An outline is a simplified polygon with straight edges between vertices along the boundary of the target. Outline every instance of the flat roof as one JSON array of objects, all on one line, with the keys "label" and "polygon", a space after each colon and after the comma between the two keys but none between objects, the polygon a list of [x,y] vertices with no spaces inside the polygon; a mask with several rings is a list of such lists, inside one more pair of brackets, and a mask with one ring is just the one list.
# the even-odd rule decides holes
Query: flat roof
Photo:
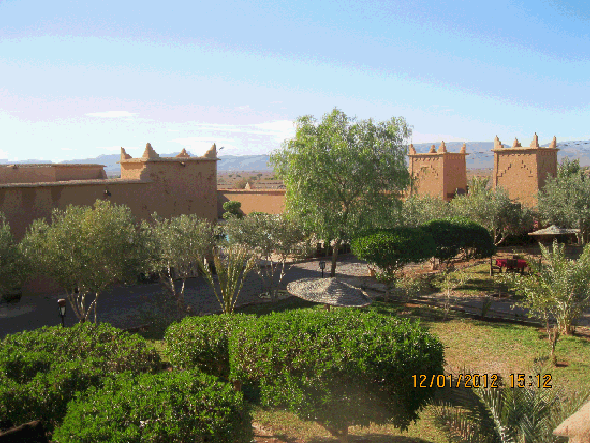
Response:
[{"label": "flat roof", "polygon": [[82,180],[73,180],[50,182],[24,183],[12,183],[0,184],[0,188],[36,187],[63,186],[97,185],[118,184],[130,184],[134,183],[138,184],[143,183],[150,183],[154,181],[150,179],[122,179],[114,178],[112,179],[104,179]]}]

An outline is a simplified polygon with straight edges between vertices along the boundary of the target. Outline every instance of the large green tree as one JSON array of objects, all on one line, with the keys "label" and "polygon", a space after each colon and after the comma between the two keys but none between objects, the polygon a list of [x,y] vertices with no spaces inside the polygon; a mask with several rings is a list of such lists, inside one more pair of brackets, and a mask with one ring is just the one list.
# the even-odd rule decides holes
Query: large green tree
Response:
[{"label": "large green tree", "polygon": [[563,228],[580,228],[580,239],[584,245],[589,242],[590,234],[590,180],[581,170],[578,159],[571,161],[566,156],[558,168],[557,177],[549,177],[544,186],[538,193],[538,205],[537,210],[542,221],[546,224],[553,224]]},{"label": "large green tree", "polygon": [[[65,290],[73,310],[80,322],[85,322],[93,311],[96,324],[97,301],[101,292],[117,282],[135,282],[144,264],[146,250],[144,237],[128,207],[123,205],[113,205],[106,201],[97,200],[93,207],[86,207],[69,205],[65,211],[54,209],[50,225],[43,219],[36,219],[22,241],[23,249],[27,257],[40,273],[50,276]],[[90,294],[94,295],[93,301],[88,305],[85,298]]]},{"label": "large green tree", "polygon": [[439,198],[433,197],[429,195],[420,196],[412,195],[406,199],[403,203],[401,210],[397,215],[400,225],[410,227],[417,227],[433,219],[447,218],[453,216],[453,209],[449,203]]},{"label": "large green tree", "polygon": [[509,235],[515,235],[532,230],[535,212],[510,199],[506,190],[500,187],[491,190],[488,186],[489,178],[476,178],[469,181],[469,191],[467,195],[455,197],[451,202],[451,207],[454,215],[472,220],[486,228],[492,236],[495,246],[503,243]]},{"label": "large green tree", "polygon": [[397,193],[406,189],[411,182],[406,162],[407,140],[412,131],[403,117],[375,123],[372,119],[357,121],[336,108],[331,113],[325,114],[320,123],[311,115],[299,117],[296,121],[296,136],[282,144],[281,149],[272,153],[270,160],[277,176],[283,179],[287,187],[286,200],[286,211],[301,217],[305,225],[320,238],[330,240],[333,246],[331,276],[335,275],[338,248],[343,242],[352,239],[359,231],[372,227],[379,227],[390,222],[391,216],[401,204]]}]

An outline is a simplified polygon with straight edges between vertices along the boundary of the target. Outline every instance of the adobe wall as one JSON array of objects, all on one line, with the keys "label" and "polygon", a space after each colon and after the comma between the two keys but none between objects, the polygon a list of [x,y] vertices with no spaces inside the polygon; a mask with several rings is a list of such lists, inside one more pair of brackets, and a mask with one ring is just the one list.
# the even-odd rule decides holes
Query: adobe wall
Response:
[{"label": "adobe wall", "polygon": [[203,157],[181,157],[161,158],[150,153],[151,156],[133,159],[121,157],[121,179],[129,179],[150,180],[152,183],[142,197],[142,207],[154,208],[160,216],[167,218],[184,214],[194,214],[207,219],[213,223],[217,221],[217,179],[216,152],[215,148]]},{"label": "adobe wall", "polygon": [[[102,171],[94,165],[90,168],[69,168],[69,175],[65,174],[61,177],[69,177],[70,181],[58,181],[0,184],[0,211],[5,214],[16,241],[20,241],[34,220],[40,218],[46,218],[49,222],[54,208],[64,210],[70,204],[80,206],[92,206],[97,199],[107,199],[113,203],[128,206],[136,219],[151,219],[151,214],[155,212],[166,218],[183,214],[194,214],[207,219],[214,224],[217,220],[216,164],[217,160],[215,144],[203,157],[189,157],[185,150],[174,158],[160,158],[148,143],[143,158],[133,159],[122,150],[121,160],[122,170],[122,178],[114,179],[94,179],[70,180],[76,176],[89,177]],[[29,281],[22,290],[27,294],[54,293],[59,290],[48,277],[38,276]],[[39,179],[46,172],[60,168],[36,168],[41,174],[30,173],[32,177]],[[29,171],[34,171],[35,167],[29,167]]]},{"label": "adobe wall", "polygon": [[493,188],[502,187],[507,190],[510,199],[515,200],[530,208],[535,207],[537,203],[536,195],[539,189],[543,187],[549,175],[555,176],[557,172],[557,157],[556,138],[554,137],[550,147],[542,149],[538,144],[538,138],[536,132],[530,147],[523,147],[516,138],[511,148],[503,148],[497,136],[494,142],[494,157]]},{"label": "adobe wall", "polygon": [[241,210],[246,214],[257,211],[273,214],[278,214],[283,212],[285,208],[285,199],[286,189],[253,189],[249,190],[239,189],[219,189],[217,192],[217,215],[220,219],[224,213],[223,204],[228,201],[238,201],[242,203]]},{"label": "adobe wall", "polygon": [[437,152],[433,144],[428,154],[417,154],[412,144],[410,145],[409,154],[409,164],[408,168],[410,175],[416,178],[416,182],[410,194],[420,196],[429,195],[434,198],[439,198],[449,202],[454,197],[456,188],[466,189],[467,181],[465,156],[468,155],[465,151],[465,143],[459,153],[450,153],[446,150],[446,146],[443,141]]},{"label": "adobe wall", "polygon": [[103,165],[39,165],[36,164],[32,165],[16,165],[0,166],[0,184],[19,183],[43,183],[60,181],[79,180],[106,179],[107,176]]}]

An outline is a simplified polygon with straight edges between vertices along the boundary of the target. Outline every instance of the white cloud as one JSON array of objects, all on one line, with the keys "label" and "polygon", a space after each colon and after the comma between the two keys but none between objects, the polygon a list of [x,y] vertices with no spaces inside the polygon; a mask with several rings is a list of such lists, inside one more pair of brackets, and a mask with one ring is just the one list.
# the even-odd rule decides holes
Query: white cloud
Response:
[{"label": "white cloud", "polygon": [[72,151],[72,149],[70,148],[61,148],[61,150],[68,151]]},{"label": "white cloud", "polygon": [[0,158],[2,158],[7,159],[8,157],[8,153],[6,151],[0,150]]},{"label": "white cloud", "polygon": [[132,117],[138,114],[134,113],[131,113],[127,111],[106,111],[108,112],[104,112],[88,113],[84,115],[95,117],[108,118]]},{"label": "white cloud", "polygon": [[272,105],[273,104],[283,103],[283,101],[277,101],[279,100],[275,101],[271,101]]}]

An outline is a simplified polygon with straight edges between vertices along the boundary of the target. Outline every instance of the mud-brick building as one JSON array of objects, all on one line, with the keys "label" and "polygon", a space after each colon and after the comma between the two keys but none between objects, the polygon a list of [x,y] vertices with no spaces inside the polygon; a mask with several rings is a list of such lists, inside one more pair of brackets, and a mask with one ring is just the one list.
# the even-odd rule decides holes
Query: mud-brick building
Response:
[{"label": "mud-brick building", "polygon": [[529,147],[523,147],[516,138],[511,148],[503,148],[497,136],[494,141],[494,155],[493,188],[502,187],[507,190],[510,199],[515,200],[528,207],[533,207],[537,205],[536,194],[544,185],[549,176],[557,176],[557,144],[555,136],[549,147],[545,148],[539,146],[536,132]]},{"label": "mud-brick building", "polygon": [[464,143],[459,153],[449,153],[443,140],[437,152],[434,144],[428,153],[422,154],[417,154],[412,144],[410,145],[408,154],[409,160],[409,171],[411,176],[416,178],[409,195],[427,195],[449,201],[454,197],[456,193],[460,194],[465,193],[467,185],[466,168],[466,147]]},{"label": "mud-brick building", "polygon": [[97,199],[107,199],[113,203],[127,205],[138,219],[148,219],[154,211],[166,218],[183,214],[195,214],[213,222],[217,221],[217,154],[215,145],[201,157],[190,157],[185,150],[175,157],[160,157],[148,142],[141,158],[132,158],[121,147],[121,178],[108,179],[102,165],[13,165],[0,167],[0,210],[7,218],[16,240],[20,240],[34,220],[38,218],[50,219],[53,208],[64,209],[70,204],[92,206]]}]

